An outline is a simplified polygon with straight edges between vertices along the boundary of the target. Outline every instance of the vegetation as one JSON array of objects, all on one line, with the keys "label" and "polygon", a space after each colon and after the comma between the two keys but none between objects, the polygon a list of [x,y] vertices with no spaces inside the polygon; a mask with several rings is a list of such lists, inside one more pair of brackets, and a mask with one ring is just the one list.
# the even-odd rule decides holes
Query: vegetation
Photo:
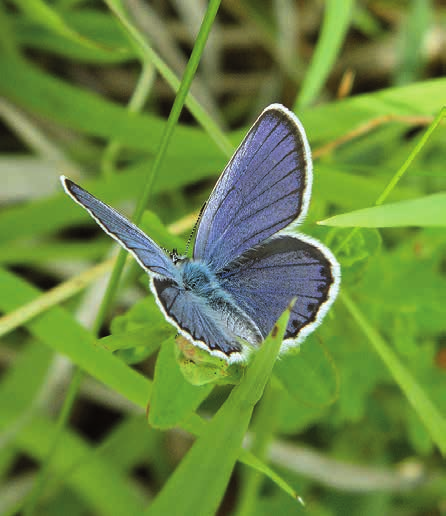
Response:
[{"label": "vegetation", "polygon": [[[446,325],[446,219],[444,38],[445,6],[425,0],[341,0],[302,2],[209,0],[206,14],[195,1],[147,2],[136,0],[5,0],[0,3],[1,208],[0,213],[0,513],[34,515],[213,515],[290,514],[339,515],[442,515],[446,509]],[[114,207],[130,215],[162,247],[183,250],[201,206],[232,153],[259,112],[271,102],[282,102],[295,110],[307,131],[314,157],[314,184],[310,210],[301,231],[327,243],[342,264],[341,293],[321,326],[302,345],[298,353],[277,357],[287,313],[234,387],[223,381],[196,386],[186,381],[177,363],[175,330],[163,320],[148,287],[147,276],[123,251],[116,257],[114,243],[62,192],[58,175],[65,174]]]}]

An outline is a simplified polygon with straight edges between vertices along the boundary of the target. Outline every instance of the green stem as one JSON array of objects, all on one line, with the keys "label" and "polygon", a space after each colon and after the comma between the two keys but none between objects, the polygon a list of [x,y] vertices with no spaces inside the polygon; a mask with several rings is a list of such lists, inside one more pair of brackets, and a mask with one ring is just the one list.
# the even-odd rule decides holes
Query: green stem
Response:
[{"label": "green stem", "polygon": [[446,455],[446,421],[416,380],[400,361],[398,357],[388,345],[378,332],[371,326],[357,306],[344,289],[339,296],[345,306],[386,366],[429,432],[433,440],[441,451],[443,455]]},{"label": "green stem", "polygon": [[55,438],[52,442],[47,454],[46,458],[38,475],[36,482],[27,499],[23,512],[24,516],[32,516],[35,512],[40,494],[42,493],[50,472],[50,466],[68,420],[83,376],[83,371],[76,366],[75,371],[68,388],[62,408],[57,421],[55,434]]},{"label": "green stem", "polygon": [[[268,447],[273,437],[276,426],[278,411],[278,406],[277,388],[274,388],[270,381],[267,385],[263,395],[257,407],[253,420],[252,429],[254,437],[250,451],[260,460],[264,461],[268,451]],[[235,516],[249,516],[255,514],[257,500],[260,487],[264,478],[263,474],[256,470],[243,466],[242,488]]]},{"label": "green stem", "polygon": [[400,168],[395,174],[375,203],[376,206],[381,205],[385,200],[403,176],[410,165],[416,156],[420,151],[441,121],[446,115],[446,106],[444,106],[433,121],[426,130],[421,138],[415,146],[406,160]]},{"label": "green stem", "polygon": [[[152,190],[153,185],[180,114],[202,55],[208,35],[211,29],[220,4],[221,0],[210,0],[209,4],[177,94],[163,133],[160,145],[157,152],[152,169],[148,171],[142,194],[139,199],[133,218],[135,224],[139,223],[143,214]],[[58,430],[56,439],[49,452],[41,471],[35,488],[32,492],[32,496],[25,512],[26,516],[32,516],[35,511],[39,494],[43,491],[46,478],[52,459],[56,451],[58,442],[70,414],[83,374],[80,369],[76,369],[75,374],[70,384],[58,421]],[[121,248],[93,326],[92,331],[96,336],[104,321],[107,313],[112,303],[119,284],[119,280],[125,263],[126,252]]]},{"label": "green stem", "polygon": [[[401,167],[396,172],[374,204],[377,206],[381,205],[386,199],[401,179],[417,155],[421,150],[435,129],[446,115],[446,106],[444,106],[426,130],[421,138],[415,146]],[[359,227],[355,227],[334,250],[335,254],[339,252],[350,240],[360,228]]]},{"label": "green stem", "polygon": [[[135,89],[128,104],[128,111],[132,113],[141,111],[145,104],[152,87],[155,74],[155,70],[152,64],[148,62],[143,63],[142,70]],[[121,145],[119,141],[115,140],[111,140],[108,144],[103,154],[101,162],[101,167],[104,177],[110,177],[115,171],[116,166],[115,163],[121,149]]]}]

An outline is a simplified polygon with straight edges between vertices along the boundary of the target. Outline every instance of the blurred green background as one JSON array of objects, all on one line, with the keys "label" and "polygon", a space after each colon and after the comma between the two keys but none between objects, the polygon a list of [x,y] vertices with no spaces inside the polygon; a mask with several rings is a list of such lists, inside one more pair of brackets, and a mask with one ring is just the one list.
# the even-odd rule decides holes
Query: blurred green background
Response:
[{"label": "blurred green background", "polygon": [[[222,0],[208,39],[184,109],[156,175],[152,176],[169,113],[208,3],[191,0],[0,0],[0,312],[0,514],[79,515],[161,514],[161,499],[169,514],[223,515],[276,514],[433,516],[446,514],[446,181],[446,127],[440,111],[446,103],[446,5],[443,1],[362,0],[292,1]],[[286,484],[237,463],[233,471],[227,456],[237,457],[239,443],[223,446],[223,439],[236,428],[223,412],[230,386],[191,387],[181,376],[172,353],[175,330],[164,322],[148,289],[147,276],[129,259],[114,300],[98,315],[116,250],[109,238],[60,190],[59,175],[63,173],[130,217],[147,180],[153,184],[141,227],[161,245],[182,252],[199,210],[231,154],[261,110],[271,102],[281,102],[296,112],[306,129],[315,161],[313,196],[303,231],[327,243],[342,264],[342,292],[321,327],[305,341],[299,354],[280,358],[247,436],[256,456],[271,467]],[[173,474],[204,422],[195,412],[206,419],[216,413],[228,423],[208,446],[210,460],[189,464],[189,475]],[[383,209],[330,220],[325,227],[315,222],[373,206],[379,198]],[[403,176],[384,200],[380,196],[398,171]],[[430,127],[433,131],[414,159],[411,153]],[[306,510],[289,496],[288,485],[306,501]],[[165,495],[168,478],[175,497]]]}]

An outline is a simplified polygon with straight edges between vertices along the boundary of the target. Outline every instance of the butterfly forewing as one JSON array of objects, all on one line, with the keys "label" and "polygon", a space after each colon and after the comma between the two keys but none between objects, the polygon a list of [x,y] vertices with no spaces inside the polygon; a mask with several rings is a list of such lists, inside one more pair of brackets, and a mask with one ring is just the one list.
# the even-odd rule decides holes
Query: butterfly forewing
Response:
[{"label": "butterfly forewing", "polygon": [[127,250],[132,253],[143,268],[148,269],[151,273],[158,274],[173,279],[177,278],[177,272],[171,260],[157,244],[132,223],[115,210],[95,197],[72,181],[62,176],[61,180],[65,190],[75,201],[88,211],[95,220],[104,230]]},{"label": "butterfly forewing", "polygon": [[312,172],[310,151],[304,130],[295,116],[283,106],[273,104],[263,112],[250,130],[225,169],[215,187],[203,212],[197,232],[194,250],[194,258],[200,259],[212,265],[213,269],[218,270],[248,250],[293,222],[305,216],[311,190]]}]

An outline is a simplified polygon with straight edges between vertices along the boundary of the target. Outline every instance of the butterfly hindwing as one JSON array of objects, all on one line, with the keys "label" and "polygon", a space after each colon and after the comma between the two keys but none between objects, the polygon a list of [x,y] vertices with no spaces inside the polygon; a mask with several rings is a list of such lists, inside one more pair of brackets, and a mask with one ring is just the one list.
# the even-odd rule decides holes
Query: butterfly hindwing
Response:
[{"label": "butterfly hindwing", "polygon": [[213,353],[228,357],[232,354],[239,354],[242,350],[242,346],[235,336],[225,328],[218,316],[215,315],[209,305],[203,302],[191,293],[181,288],[173,281],[154,278],[152,282],[152,288],[161,309],[167,319],[178,328],[179,332],[184,335],[195,344]]},{"label": "butterfly hindwing", "polygon": [[292,299],[296,300],[292,310],[285,337],[285,343],[297,343],[317,326],[337,295],[340,277],[339,266],[329,250],[316,241],[306,236],[283,235],[269,239],[264,243],[246,252],[238,259],[231,263],[217,274],[223,288],[229,292],[237,304],[258,326],[264,338],[268,335],[277,320]]}]

